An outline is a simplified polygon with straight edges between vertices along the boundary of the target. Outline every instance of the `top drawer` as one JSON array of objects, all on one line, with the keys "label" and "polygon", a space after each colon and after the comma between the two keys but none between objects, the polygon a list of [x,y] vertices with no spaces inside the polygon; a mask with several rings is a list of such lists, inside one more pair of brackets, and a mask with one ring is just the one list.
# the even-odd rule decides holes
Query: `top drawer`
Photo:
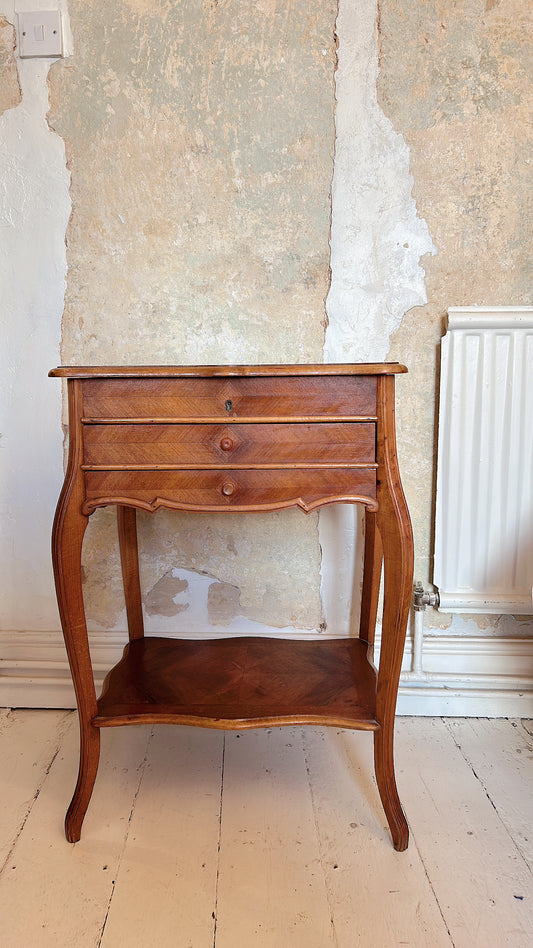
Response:
[{"label": "top drawer", "polygon": [[85,421],[134,420],[165,422],[181,420],[244,421],[256,418],[272,420],[329,418],[376,418],[377,380],[371,376],[327,376],[299,377],[283,377],[122,379],[118,378],[83,380],[83,417]]}]

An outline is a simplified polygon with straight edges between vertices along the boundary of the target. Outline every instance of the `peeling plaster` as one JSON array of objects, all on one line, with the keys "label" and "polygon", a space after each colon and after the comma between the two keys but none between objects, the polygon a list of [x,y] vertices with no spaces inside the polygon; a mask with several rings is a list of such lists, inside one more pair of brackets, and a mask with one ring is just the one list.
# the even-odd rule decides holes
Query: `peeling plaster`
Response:
[{"label": "peeling plaster", "polygon": [[336,140],[332,198],[331,261],[331,286],[327,301],[328,324],[323,357],[328,362],[379,362],[386,358],[392,333],[398,328],[407,309],[426,301],[424,271],[420,265],[421,255],[436,252],[426,222],[420,218],[412,195],[413,179],[410,170],[409,150],[402,136],[396,132],[377,102],[378,57],[376,28],[377,3],[359,0],[354,4],[340,2],[337,29],[339,41],[336,81]]},{"label": "peeling plaster", "polygon": [[22,95],[19,80],[15,55],[16,41],[14,28],[4,16],[0,15],[0,115],[6,110],[17,106],[22,101]]},{"label": "peeling plaster", "polygon": [[[298,510],[274,512],[264,517],[246,517],[228,514],[195,516],[162,510],[154,516],[138,512],[141,587],[146,597],[155,589],[155,610],[149,598],[145,630],[154,633],[165,633],[195,627],[201,615],[208,629],[212,618],[217,626],[216,610],[209,615],[209,585],[215,581],[239,589],[239,604],[234,616],[238,628],[252,635],[261,621],[264,631],[280,629],[317,629],[323,620],[318,578],[320,566],[319,549],[316,540],[316,514],[311,534],[307,518]],[[89,629],[124,630],[126,624],[115,510],[111,507],[97,510],[89,519],[83,550],[83,561],[85,576],[84,593]],[[180,594],[179,603],[189,602],[189,611],[183,617],[162,612],[160,606],[171,608],[172,576],[189,581],[188,591]],[[262,527],[256,532],[248,526],[250,520]],[[282,556],[279,547],[279,535],[285,536]],[[165,582],[158,588],[158,582],[166,576]],[[195,597],[204,597],[196,603]]]},{"label": "peeling plaster", "polygon": [[175,570],[171,570],[164,574],[153,587],[149,590],[144,598],[145,614],[150,615],[156,614],[166,616],[173,616],[189,608],[189,602],[177,602],[177,598],[188,591],[188,580],[181,579]]},{"label": "peeling plaster", "polygon": [[[427,303],[410,311],[392,339],[388,358],[406,361],[411,371],[402,383],[397,413],[401,469],[415,533],[415,577],[426,585],[432,580],[434,488],[435,481],[439,348],[448,306],[530,304],[533,279],[531,244],[533,178],[530,157],[533,146],[533,76],[530,39],[533,29],[533,7],[518,0],[501,3],[468,0],[459,6],[451,0],[438,4],[413,4],[396,0],[381,0],[379,102],[409,145],[417,206],[430,227],[439,255],[425,258]],[[429,630],[447,629],[448,634],[533,635],[533,621],[514,617],[450,616],[428,608],[424,621]]]},{"label": "peeling plaster", "polygon": [[[246,607],[242,605],[240,591],[235,585],[218,580],[208,573],[176,567],[170,571],[165,582],[169,583],[174,579],[188,587],[175,596],[182,608],[171,616],[169,599],[166,604],[169,608],[164,614],[154,612],[146,618],[151,632],[160,635],[175,635],[194,638],[217,637],[229,635],[248,635],[263,634],[278,635],[282,637],[306,635],[305,631],[296,629],[291,625],[277,627],[256,621],[246,614]],[[119,628],[124,628],[124,614],[120,618]]]},{"label": "peeling plaster", "polygon": [[240,615],[240,591],[237,587],[227,583],[214,582],[210,586],[208,592],[208,610],[209,620],[211,625],[229,626],[236,616]]},{"label": "peeling plaster", "polygon": [[[311,535],[307,518],[298,510],[275,512],[260,518],[227,514],[191,516],[162,510],[155,516],[139,514],[139,539],[142,588],[151,588],[163,571],[174,570],[182,579],[185,575],[192,586],[189,601],[197,594],[206,597],[203,606],[208,628],[212,617],[216,626],[216,609],[209,614],[209,596],[216,598],[222,594],[209,589],[208,579],[239,590],[238,609],[235,601],[235,616],[251,629],[258,628],[254,623],[262,622],[265,629],[290,628],[314,629],[319,625],[322,617],[318,580],[320,563],[318,546],[316,542],[316,517]],[[171,630],[160,617],[151,616],[149,624],[150,631]],[[281,556],[279,547],[279,535],[285,537]],[[121,578],[117,569],[117,597]]]},{"label": "peeling plaster", "polygon": [[[380,362],[386,359],[391,339],[408,309],[427,300],[421,256],[436,252],[426,222],[419,217],[412,193],[413,185],[408,148],[402,136],[396,132],[377,102],[378,53],[377,40],[377,4],[374,0],[340,1],[337,27],[339,41],[336,80],[336,144],[332,194],[331,285],[327,301],[328,324],[323,355],[326,362]],[[358,623],[357,603],[362,575],[361,512],[344,506],[326,509],[320,512],[320,539],[322,551],[322,596],[328,629],[345,634]]]}]

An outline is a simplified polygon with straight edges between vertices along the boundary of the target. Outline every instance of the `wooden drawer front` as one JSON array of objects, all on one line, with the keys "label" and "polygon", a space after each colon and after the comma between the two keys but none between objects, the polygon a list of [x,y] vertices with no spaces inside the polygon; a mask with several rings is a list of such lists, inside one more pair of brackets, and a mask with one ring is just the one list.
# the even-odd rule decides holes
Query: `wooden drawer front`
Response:
[{"label": "wooden drawer front", "polygon": [[224,425],[186,424],[166,425],[126,424],[88,425],[84,426],[84,463],[90,466],[146,466],[159,467],[185,465],[200,467],[204,465],[225,466],[251,464],[375,463],[375,424],[371,423],[331,423],[271,425],[261,424]]},{"label": "wooden drawer front", "polygon": [[322,499],[350,495],[361,495],[372,498],[376,497],[376,473],[374,469],[354,469],[339,468],[326,470],[300,469],[296,476],[292,471],[266,470],[239,470],[235,471],[205,470],[170,471],[121,471],[89,472],[85,474],[87,503],[135,500],[148,509],[155,509],[166,504],[219,509],[261,506],[267,509],[297,503],[300,497],[306,505]]},{"label": "wooden drawer front", "polygon": [[89,420],[108,419],[156,419],[167,420],[189,418],[223,419],[260,417],[264,418],[354,416],[375,418],[376,412],[377,379],[370,376],[333,376],[301,377],[258,378],[132,379],[95,379],[83,381],[84,418]]}]

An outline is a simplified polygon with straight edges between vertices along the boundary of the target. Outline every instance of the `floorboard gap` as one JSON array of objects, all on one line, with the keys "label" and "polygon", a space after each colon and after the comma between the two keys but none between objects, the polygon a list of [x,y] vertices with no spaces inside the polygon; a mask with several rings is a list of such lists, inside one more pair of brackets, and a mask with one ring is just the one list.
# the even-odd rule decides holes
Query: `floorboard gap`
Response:
[{"label": "floorboard gap", "polygon": [[305,766],[307,774],[315,832],[319,849],[320,863],[323,877],[329,916],[330,920],[330,927],[334,948],[339,948],[337,934],[335,927],[334,916],[334,911],[326,871],[324,866],[325,856],[323,849],[315,800],[314,795],[307,748],[305,738],[305,730],[303,727],[301,731]]},{"label": "floorboard gap", "polygon": [[102,926],[96,948],[101,948],[102,943],[111,907],[119,875],[121,864],[128,840],[132,820],[136,803],[144,777],[148,756],[149,749],[154,733],[154,728],[152,727],[149,734],[143,759],[140,766],[139,780],[134,794],[126,828],[122,847],[118,856],[115,874],[111,884],[111,889]]},{"label": "floorboard gap", "polygon": [[516,840],[501,815],[496,804],[492,798],[488,789],[482,778],[478,775],[472,763],[457,740],[448,719],[446,718],[441,718],[456,747],[475,778],[479,783],[487,799],[496,813],[499,821],[512,843],[514,848],[522,861],[530,872],[530,867]]},{"label": "floorboard gap", "polygon": [[220,795],[219,818],[217,848],[217,865],[215,889],[215,901],[212,916],[214,921],[213,930],[213,948],[216,948],[217,917],[218,911],[218,895],[219,885],[220,863],[222,824],[224,780],[225,751],[226,747],[226,733],[224,732],[223,737],[221,771],[221,784]]},{"label": "floorboard gap", "polygon": [[429,887],[431,891],[450,941],[452,948],[456,948],[450,929],[445,916],[428,871],[422,854],[411,831],[410,836],[410,846],[414,846],[417,852],[419,859],[424,871]]},{"label": "floorboard gap", "polygon": [[25,813],[14,838],[12,844],[0,869],[0,877],[1,877],[12,857],[18,841],[22,834],[33,808],[40,794],[46,780],[57,757],[62,746],[65,730],[63,726],[68,719],[72,716],[72,711],[67,711],[58,726],[57,745],[53,752],[50,760],[44,771],[41,779],[29,803]]}]

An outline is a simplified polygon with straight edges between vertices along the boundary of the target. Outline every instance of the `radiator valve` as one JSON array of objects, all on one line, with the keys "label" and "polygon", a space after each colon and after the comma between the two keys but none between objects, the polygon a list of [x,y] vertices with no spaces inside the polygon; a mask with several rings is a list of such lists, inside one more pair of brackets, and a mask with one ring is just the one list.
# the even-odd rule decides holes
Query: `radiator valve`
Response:
[{"label": "radiator valve", "polygon": [[415,611],[424,611],[428,605],[434,607],[438,607],[440,602],[439,594],[438,591],[430,592],[429,590],[425,590],[421,582],[417,581],[414,588],[414,607]]}]

